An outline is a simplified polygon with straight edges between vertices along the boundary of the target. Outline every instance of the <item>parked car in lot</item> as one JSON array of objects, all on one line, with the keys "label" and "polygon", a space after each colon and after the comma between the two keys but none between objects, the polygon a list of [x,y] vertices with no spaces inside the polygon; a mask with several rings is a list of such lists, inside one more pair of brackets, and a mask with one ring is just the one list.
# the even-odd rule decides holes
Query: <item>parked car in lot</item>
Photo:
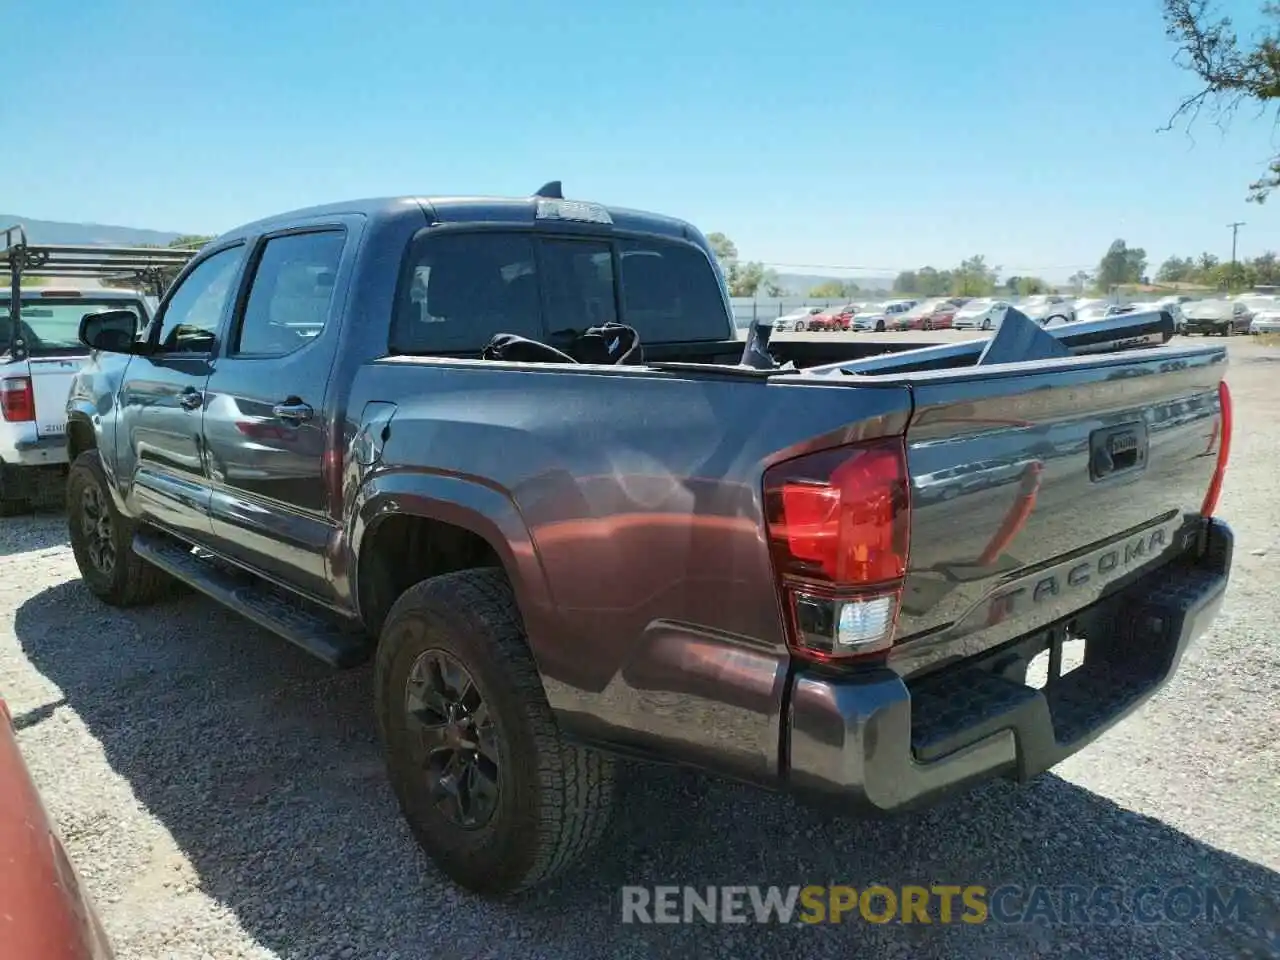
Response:
[{"label": "parked car in lot", "polygon": [[1195,299],[1186,295],[1176,295],[1162,298],[1154,302],[1151,307],[1169,312],[1174,319],[1176,333],[1182,334],[1186,332],[1186,319],[1183,310],[1183,305]]},{"label": "parked car in lot", "polygon": [[952,322],[954,329],[974,329],[991,330],[998,329],[1010,305],[1008,301],[984,298],[969,301],[958,309]]},{"label": "parked car in lot", "polygon": [[17,960],[112,960],[114,953],[98,915],[54,825],[49,818],[17,744],[8,705],[0,697],[0,956]]},{"label": "parked car in lot", "polygon": [[1030,296],[1019,301],[1014,305],[1019,311],[1046,327],[1055,326],[1077,320],[1075,306],[1069,297],[1057,295],[1043,294]]},{"label": "parked car in lot", "polygon": [[868,332],[884,332],[889,328],[890,318],[880,305],[871,304],[864,307],[855,313],[850,326],[852,330]]},{"label": "parked car in lot", "polygon": [[1254,316],[1250,325],[1249,332],[1254,335],[1280,333],[1280,303],[1274,307],[1258,311]]},{"label": "parked car in lot", "polygon": [[[691,223],[564,198],[555,183],[526,198],[433,197],[356,201],[288,213],[237,228],[206,245],[174,284],[148,328],[118,335],[137,315],[111,311],[81,319],[80,339],[95,351],[69,392],[68,536],[86,590],[115,607],[156,601],[180,580],[337,668],[373,661],[370,687],[391,786],[415,839],[457,884],[496,897],[544,883],[587,854],[608,823],[617,755],[684,764],[833,803],[843,812],[904,810],[990,777],[1031,778],[1078,751],[1168,682],[1188,645],[1212,623],[1228,585],[1233,537],[1216,513],[1233,431],[1224,345],[1160,346],[1169,330],[1109,341],[1103,328],[1076,352],[1065,337],[1028,326],[1032,339],[1054,338],[1070,355],[1027,362],[1017,343],[986,354],[961,344],[897,353],[796,371],[739,338],[710,245]],[[1042,652],[1058,663],[1069,636],[1086,639],[1085,665],[1033,687],[1025,670]],[[918,500],[924,478],[981,463],[954,497]],[[1146,431],[1172,404],[1191,403],[1189,419]],[[283,468],[235,452],[237,444],[281,451]],[[249,468],[212,473],[215,461]]]},{"label": "parked car in lot", "polygon": [[802,332],[808,329],[809,324],[814,317],[822,313],[823,307],[808,307],[779,317],[773,325],[774,332],[784,332],[791,331]]},{"label": "parked car in lot", "polygon": [[1073,302],[1072,309],[1075,317],[1078,322],[1092,321],[1104,318],[1110,308],[1114,305],[1111,300],[1103,298],[1082,298]]},{"label": "parked car in lot", "polygon": [[924,301],[896,316],[894,320],[894,328],[900,330],[929,330],[950,328],[957,309],[953,301],[948,298],[933,298]]},{"label": "parked car in lot", "polygon": [[858,306],[851,303],[825,309],[813,316],[809,322],[809,329],[820,331],[848,331]]},{"label": "parked car in lot", "polygon": [[1244,302],[1221,299],[1193,301],[1183,307],[1186,333],[1195,334],[1230,336],[1236,333],[1247,333],[1250,329],[1254,314]]}]

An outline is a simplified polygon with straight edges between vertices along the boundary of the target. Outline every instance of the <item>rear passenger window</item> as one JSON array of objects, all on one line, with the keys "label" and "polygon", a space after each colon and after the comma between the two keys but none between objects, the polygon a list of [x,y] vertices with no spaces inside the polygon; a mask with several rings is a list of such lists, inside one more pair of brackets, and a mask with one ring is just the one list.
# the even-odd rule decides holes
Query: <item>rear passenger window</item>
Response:
[{"label": "rear passenger window", "polygon": [[281,236],[267,240],[257,265],[233,352],[240,355],[281,356],[299,349],[319,334],[328,320],[336,276],[346,236],[339,229]]},{"label": "rear passenger window", "polygon": [[446,353],[479,353],[496,333],[512,333],[536,340],[544,338],[533,244],[529,235],[480,232],[430,236],[417,248],[408,289],[401,296],[392,330],[391,349],[398,353],[423,354]]},{"label": "rear passenger window", "polygon": [[622,321],[636,329],[643,344],[680,341],[723,340],[731,336],[728,317],[717,277],[708,258],[697,247],[673,242],[642,240],[621,240],[619,244],[623,313]]}]

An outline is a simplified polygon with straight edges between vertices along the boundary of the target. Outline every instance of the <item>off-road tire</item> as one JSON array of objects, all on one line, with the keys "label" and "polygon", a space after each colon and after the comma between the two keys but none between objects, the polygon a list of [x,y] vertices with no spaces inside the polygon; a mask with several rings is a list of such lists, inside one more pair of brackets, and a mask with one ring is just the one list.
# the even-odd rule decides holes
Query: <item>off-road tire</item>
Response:
[{"label": "off-road tire", "polygon": [[[133,552],[132,543],[138,524],[119,513],[111,496],[98,451],[93,449],[81,453],[71,465],[66,484],[69,539],[83,582],[96,597],[112,606],[123,607],[137,606],[152,602],[169,592],[175,582],[166,574]],[[112,539],[115,547],[115,562],[110,573],[103,572],[91,559],[84,527],[83,507],[85,492],[88,487],[96,488],[110,518]]]},{"label": "off-road tire", "polygon": [[[570,867],[597,841],[607,825],[614,793],[613,758],[565,740],[558,730],[528,646],[513,592],[502,570],[482,567],[447,574],[420,582],[400,596],[384,621],[374,666],[375,711],[384,743],[389,777],[403,813],[417,842],[447,876],[464,888],[489,897],[506,897],[545,882]],[[498,801],[492,817],[483,827],[467,829],[449,820],[430,799],[428,774],[411,758],[413,730],[407,717],[406,688],[414,662],[429,649],[443,651],[467,670],[489,710],[498,746]]]}]

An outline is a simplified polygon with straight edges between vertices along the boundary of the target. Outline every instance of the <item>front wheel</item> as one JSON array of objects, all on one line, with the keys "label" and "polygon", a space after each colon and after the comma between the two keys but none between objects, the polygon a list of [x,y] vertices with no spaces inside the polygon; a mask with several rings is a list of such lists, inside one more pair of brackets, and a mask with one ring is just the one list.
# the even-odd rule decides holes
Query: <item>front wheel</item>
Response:
[{"label": "front wheel", "polygon": [[983,320],[981,327],[982,331],[987,331],[991,330],[992,326],[992,322],[990,318],[988,318]]},{"label": "front wheel", "polygon": [[113,606],[126,607],[148,603],[162,596],[174,583],[166,574],[137,555],[132,547],[136,524],[118,511],[112,498],[98,450],[94,449],[81,453],[71,466],[66,483],[66,493],[69,541],[84,583],[95,596]]},{"label": "front wheel", "polygon": [[610,757],[565,740],[557,728],[529,648],[511,587],[500,569],[464,570],[426,580],[407,590],[392,607],[382,629],[375,665],[374,688],[377,719],[384,740],[390,781],[415,839],[445,874],[464,888],[489,896],[509,895],[547,881],[574,863],[592,846],[607,825],[614,790],[613,763]]},{"label": "front wheel", "polygon": [[805,322],[801,321],[797,321],[793,329],[797,332],[804,332],[806,328]]}]

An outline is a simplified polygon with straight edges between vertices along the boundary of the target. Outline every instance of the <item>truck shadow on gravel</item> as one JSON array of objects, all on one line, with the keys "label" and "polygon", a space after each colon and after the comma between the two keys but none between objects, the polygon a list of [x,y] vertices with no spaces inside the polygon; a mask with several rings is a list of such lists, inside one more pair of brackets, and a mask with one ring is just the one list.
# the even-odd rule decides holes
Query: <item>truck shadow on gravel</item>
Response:
[{"label": "truck shadow on gravel", "polygon": [[10,516],[0,517],[0,522],[4,535],[0,539],[0,558],[61,546],[68,543],[67,519],[64,513],[51,509]]},{"label": "truck shadow on gravel", "polygon": [[[1278,875],[1048,774],[1027,787],[991,784],[904,820],[874,822],[830,819],[780,796],[674,769],[627,768],[614,828],[586,865],[554,887],[506,904],[490,904],[457,891],[417,852],[387,786],[371,714],[369,669],[337,674],[208,600],[192,595],[126,613],[103,607],[74,580],[35,594],[16,611],[16,631],[28,660],[60,690],[142,804],[170,833],[197,872],[199,888],[230,910],[258,943],[284,957],[576,957],[669,955],[982,957],[1056,951],[1068,956],[1276,955]],[[853,918],[840,925],[712,924],[622,925],[622,885],[816,884],[1001,886],[1157,888],[1221,886],[1250,892],[1243,922],[1095,923],[872,924]],[[117,908],[156,911],[153,925],[183,912],[126,892]],[[125,838],[137,815],[122,810],[112,829]]]}]

